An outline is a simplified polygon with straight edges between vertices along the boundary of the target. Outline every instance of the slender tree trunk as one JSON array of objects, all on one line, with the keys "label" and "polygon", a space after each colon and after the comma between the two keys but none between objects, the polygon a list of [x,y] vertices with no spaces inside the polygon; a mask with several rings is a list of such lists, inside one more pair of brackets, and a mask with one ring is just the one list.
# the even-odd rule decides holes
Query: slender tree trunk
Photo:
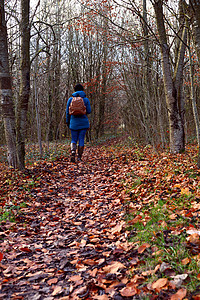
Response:
[{"label": "slender tree trunk", "polygon": [[37,62],[36,60],[35,69],[34,84],[35,100],[36,119],[37,123],[37,132],[38,142],[40,155],[42,158],[43,152],[42,142],[41,131],[41,127],[40,114],[39,103],[38,92],[37,85],[38,87],[37,74]]},{"label": "slender tree trunk", "polygon": [[200,146],[200,124],[198,114],[197,105],[195,100],[194,89],[194,73],[193,68],[192,57],[190,47],[189,48],[189,56],[190,68],[190,72],[191,90],[191,96],[193,112],[195,124],[196,129],[196,133],[198,145],[199,148]]},{"label": "slender tree trunk", "polygon": [[[162,65],[163,75],[165,94],[168,111],[169,126],[170,138],[170,151],[173,153],[179,153],[185,150],[184,128],[180,110],[181,105],[179,105],[178,100],[177,94],[178,82],[173,80],[171,67],[169,53],[169,49],[164,22],[163,8],[161,0],[159,0],[154,2],[154,7],[159,37],[160,45],[162,60]],[[178,75],[181,76],[181,74]]]},{"label": "slender tree trunk", "polygon": [[194,17],[193,28],[193,34],[195,46],[195,48],[198,59],[199,65],[200,63],[200,1],[196,0],[190,0],[189,2],[195,18]]},{"label": "slender tree trunk", "polygon": [[[38,79],[38,54],[35,59],[34,66],[34,94],[35,106],[35,110],[37,126],[37,133],[38,143],[40,155],[42,158],[43,152],[42,141],[41,126],[40,109],[38,93],[38,84],[39,86]],[[40,52],[39,51],[39,36],[36,41],[36,53]]]},{"label": "slender tree trunk", "polygon": [[8,53],[7,34],[7,29],[5,20],[4,1],[5,0],[1,0],[0,5],[0,98],[0,102],[4,123],[5,134],[7,146],[7,155],[9,166],[16,168],[18,167],[17,155],[16,148],[15,121],[15,117],[13,100],[12,93],[11,81],[11,77],[9,69]]},{"label": "slender tree trunk", "polygon": [[[197,55],[199,65],[200,67],[200,1],[194,0],[190,0],[189,2],[193,12],[194,17],[194,21],[192,25],[193,27],[193,35],[196,53]],[[195,105],[196,103],[194,100],[194,95],[192,94],[193,106],[193,110],[194,114],[196,129],[197,133],[198,147],[198,154],[197,165],[199,169],[200,167],[200,153],[199,136],[200,132],[199,131],[199,120]],[[193,90],[191,90],[191,93],[193,93]],[[192,71],[192,66],[191,68],[191,73]],[[191,80],[193,79],[191,76]],[[191,75],[192,77],[192,72]]]},{"label": "slender tree trunk", "polygon": [[17,106],[17,150],[19,162],[19,168],[24,170],[25,166],[25,141],[26,135],[27,117],[28,105],[30,90],[30,29],[29,18],[30,4],[30,0],[21,0],[21,52],[20,75],[20,87],[19,98]]},{"label": "slender tree trunk", "polygon": [[107,65],[108,47],[107,36],[108,22],[106,19],[104,25],[103,42],[103,50],[102,57],[103,55],[102,62],[102,76],[101,91],[101,95],[99,101],[99,113],[98,120],[97,135],[97,139],[100,135],[101,137],[104,133],[105,112],[106,93],[107,83]]},{"label": "slender tree trunk", "polygon": [[150,120],[149,109],[151,94],[151,86],[150,69],[149,50],[148,35],[147,16],[147,9],[146,0],[143,0],[143,23],[144,45],[145,65],[145,84],[144,99],[145,113],[145,117],[146,137],[146,142],[149,143],[151,142],[151,136],[152,136],[150,132]]}]

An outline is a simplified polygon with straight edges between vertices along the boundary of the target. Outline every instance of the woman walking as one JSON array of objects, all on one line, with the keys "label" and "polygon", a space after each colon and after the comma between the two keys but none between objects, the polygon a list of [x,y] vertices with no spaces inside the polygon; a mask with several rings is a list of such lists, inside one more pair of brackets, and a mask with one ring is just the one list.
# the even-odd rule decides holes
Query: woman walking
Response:
[{"label": "woman walking", "polygon": [[68,126],[71,131],[71,162],[75,162],[77,144],[78,142],[78,160],[81,160],[84,149],[84,140],[86,132],[89,127],[89,121],[87,115],[91,113],[91,108],[89,99],[86,96],[85,91],[84,93],[84,88],[81,84],[77,84],[74,88],[74,92],[70,98],[68,99],[66,111],[66,122]]}]

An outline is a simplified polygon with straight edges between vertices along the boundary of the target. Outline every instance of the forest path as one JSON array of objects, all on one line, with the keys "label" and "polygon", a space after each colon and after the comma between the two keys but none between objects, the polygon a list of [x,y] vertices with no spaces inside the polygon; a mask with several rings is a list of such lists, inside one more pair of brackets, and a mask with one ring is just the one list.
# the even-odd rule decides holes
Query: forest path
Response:
[{"label": "forest path", "polygon": [[[0,295],[1,299],[29,299],[33,300],[70,299],[127,299],[123,294],[124,290],[126,294],[126,285],[130,280],[128,276],[132,260],[137,252],[132,244],[127,242],[126,224],[124,220],[125,213],[124,200],[125,193],[122,181],[127,170],[134,168],[128,164],[123,153],[117,158],[112,151],[97,146],[86,149],[82,162],[75,164],[70,163],[68,158],[63,158],[54,162],[44,162],[33,170],[37,184],[30,190],[27,201],[28,207],[22,209],[22,214],[17,218],[21,221],[13,226],[13,230],[6,230],[6,223],[4,227],[4,241],[1,246],[1,250],[4,254],[2,281]],[[130,296],[136,294],[138,290],[134,288]]]}]

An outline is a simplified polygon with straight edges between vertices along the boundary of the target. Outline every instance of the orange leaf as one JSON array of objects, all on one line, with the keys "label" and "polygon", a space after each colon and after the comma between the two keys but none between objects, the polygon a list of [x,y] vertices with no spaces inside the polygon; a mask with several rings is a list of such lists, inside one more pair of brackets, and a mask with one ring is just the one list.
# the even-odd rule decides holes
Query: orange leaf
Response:
[{"label": "orange leaf", "polygon": [[195,295],[191,298],[194,300],[200,300],[200,294],[199,295]]},{"label": "orange leaf", "polygon": [[120,231],[121,231],[123,227],[123,223],[116,225],[113,229],[112,227],[111,233],[112,231],[112,234],[120,233]]},{"label": "orange leaf", "polygon": [[78,275],[75,275],[69,278],[70,281],[74,281],[74,282],[78,281],[82,279],[82,277]]},{"label": "orange leaf", "polygon": [[87,259],[81,262],[85,263],[84,264],[88,265],[93,266],[97,264],[95,260],[91,259]]},{"label": "orange leaf", "polygon": [[157,281],[152,284],[152,288],[154,289],[158,289],[158,290],[165,286],[168,282],[168,279],[166,278],[161,278],[157,280]]},{"label": "orange leaf", "polygon": [[190,243],[197,244],[199,244],[200,242],[200,237],[198,233],[195,233],[191,235],[186,239],[190,241]]},{"label": "orange leaf", "polygon": [[134,287],[130,288],[124,287],[126,288],[123,288],[120,292],[121,295],[125,297],[129,297],[133,296],[137,294],[137,289]]},{"label": "orange leaf", "polygon": [[146,249],[150,247],[151,246],[147,243],[145,243],[138,248],[138,253],[140,253],[140,254],[144,252]]},{"label": "orange leaf", "polygon": [[61,293],[62,289],[62,287],[60,286],[56,286],[54,289],[53,294],[52,292],[52,296],[55,296]]},{"label": "orange leaf", "polygon": [[50,285],[55,284],[58,282],[58,278],[51,278],[53,279],[50,279],[46,282]]},{"label": "orange leaf", "polygon": [[112,262],[112,264],[104,267],[103,270],[104,271],[107,273],[111,273],[114,274],[119,270],[117,269],[125,268],[125,266],[121,263],[117,261],[113,261],[115,262]]},{"label": "orange leaf", "polygon": [[181,299],[185,298],[186,294],[187,294],[187,290],[183,288],[184,289],[177,290],[179,291],[175,294],[171,296],[170,300],[183,300]]},{"label": "orange leaf", "polygon": [[192,193],[189,191],[189,188],[182,188],[181,190],[181,194],[185,195],[189,195],[188,196]]},{"label": "orange leaf", "polygon": [[98,300],[109,300],[108,296],[105,294],[103,295],[97,295],[93,297],[93,299]]},{"label": "orange leaf", "polygon": [[95,277],[97,273],[98,269],[96,268],[93,270],[89,270],[88,273],[93,277]]},{"label": "orange leaf", "polygon": [[186,265],[190,263],[191,261],[191,259],[187,258],[184,259],[180,262],[184,265]]}]

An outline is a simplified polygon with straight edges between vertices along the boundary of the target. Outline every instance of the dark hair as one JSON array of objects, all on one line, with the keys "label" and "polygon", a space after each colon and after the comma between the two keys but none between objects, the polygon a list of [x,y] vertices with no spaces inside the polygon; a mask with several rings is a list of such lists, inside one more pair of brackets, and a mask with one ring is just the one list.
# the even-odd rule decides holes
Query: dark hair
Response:
[{"label": "dark hair", "polygon": [[75,92],[78,91],[84,91],[84,87],[80,84],[76,84],[74,88]]}]

